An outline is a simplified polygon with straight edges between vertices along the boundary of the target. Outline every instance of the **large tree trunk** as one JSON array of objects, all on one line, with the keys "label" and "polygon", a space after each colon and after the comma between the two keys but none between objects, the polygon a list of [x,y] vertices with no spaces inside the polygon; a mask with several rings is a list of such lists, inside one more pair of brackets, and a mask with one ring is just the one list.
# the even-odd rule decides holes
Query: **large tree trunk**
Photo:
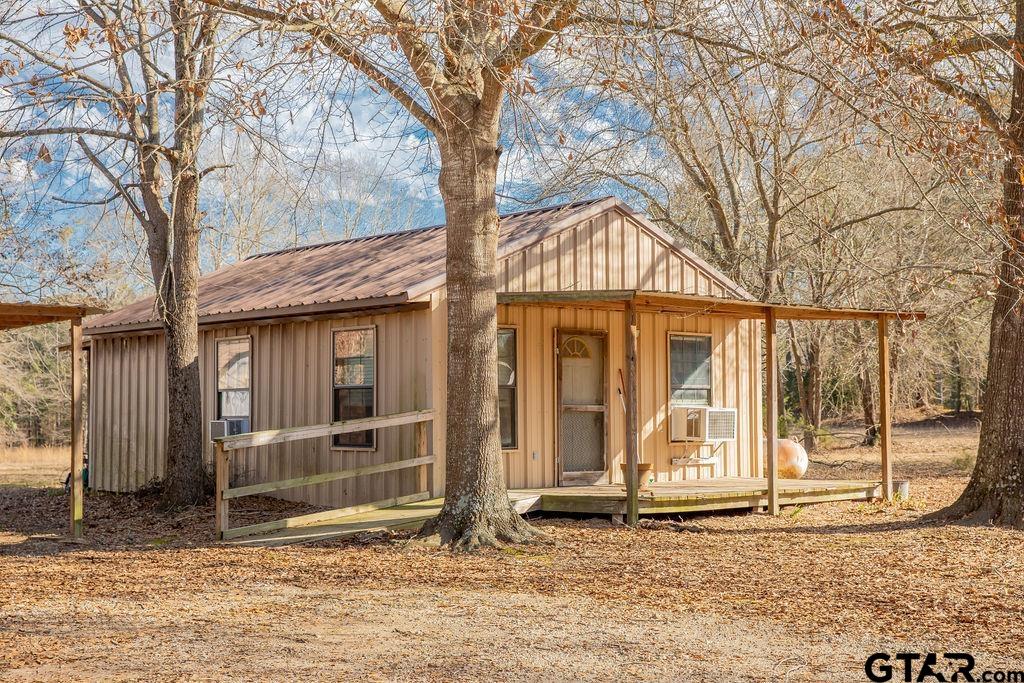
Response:
[{"label": "large tree trunk", "polygon": [[439,141],[441,152],[440,191],[445,205],[447,229],[447,288],[448,322],[446,491],[444,505],[438,516],[424,527],[423,535],[439,534],[441,542],[455,549],[471,550],[482,545],[525,542],[538,535],[514,510],[507,495],[498,421],[496,271],[498,220],[495,197],[499,150],[496,127],[493,136],[480,135],[475,146],[464,141]]},{"label": "large tree trunk", "polygon": [[162,296],[162,319],[165,332],[168,403],[167,463],[162,500],[169,507],[197,504],[204,499],[208,477],[203,457],[200,376],[198,358],[198,290],[199,268],[199,184],[198,155],[204,119],[205,88],[211,78],[213,39],[216,23],[210,19],[201,25],[200,13],[192,0],[174,0],[169,5],[174,24],[175,72],[175,158],[171,164],[170,231],[173,246],[169,267],[165,267],[157,286]]},{"label": "large tree trunk", "polygon": [[203,458],[200,377],[198,358],[198,286],[199,272],[198,179],[195,167],[189,170],[178,170],[172,227],[175,242],[170,271],[163,289],[164,305],[165,354],[168,398],[167,466],[163,490],[163,499],[166,506],[175,507],[200,503],[205,497],[207,474]]},{"label": "large tree trunk", "polygon": [[[996,297],[992,314],[986,387],[979,450],[975,466],[966,489],[954,504],[932,516],[940,518],[966,518],[976,522],[992,522],[1024,529],[1024,309],[1021,284],[1024,273],[1024,188],[1021,183],[1021,174],[1024,169],[1021,154],[1015,153],[1005,162],[1003,177],[1003,203],[1006,225],[1006,245],[1001,256]],[[1024,71],[1018,59],[1013,62],[1013,88],[1007,132],[1024,147]],[[1024,45],[1024,0],[1016,0],[1015,43]]]}]

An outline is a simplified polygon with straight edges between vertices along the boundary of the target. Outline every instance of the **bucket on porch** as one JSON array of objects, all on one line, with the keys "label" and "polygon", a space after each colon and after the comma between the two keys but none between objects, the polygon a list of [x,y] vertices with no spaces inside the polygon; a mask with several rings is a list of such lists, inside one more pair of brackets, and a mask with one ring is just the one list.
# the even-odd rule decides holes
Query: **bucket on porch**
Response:
[{"label": "bucket on porch", "polygon": [[[653,484],[655,480],[652,463],[637,463],[639,488],[642,489],[646,488],[649,484]],[[620,463],[620,467],[623,475],[624,480],[626,476],[627,464],[625,463]]]}]

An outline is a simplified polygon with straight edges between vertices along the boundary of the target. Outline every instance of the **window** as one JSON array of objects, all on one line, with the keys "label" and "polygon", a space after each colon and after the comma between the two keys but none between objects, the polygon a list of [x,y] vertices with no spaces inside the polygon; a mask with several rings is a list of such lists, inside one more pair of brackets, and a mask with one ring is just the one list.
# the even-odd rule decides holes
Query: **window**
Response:
[{"label": "window", "polygon": [[250,340],[246,338],[218,340],[216,344],[217,360],[217,419],[228,421],[227,433],[231,435],[250,432],[250,414],[251,406],[250,383]]},{"label": "window", "polygon": [[[347,330],[337,330],[333,334],[333,421],[348,420],[375,416],[375,331],[372,327]],[[375,448],[375,430],[371,430],[333,435],[333,446],[339,448]]]},{"label": "window", "polygon": [[516,330],[507,328],[498,330],[498,380],[499,416],[501,443],[503,449],[517,449],[517,376],[516,353]]},{"label": "window", "polygon": [[711,406],[711,337],[704,335],[669,335],[670,359],[670,403],[685,405]]}]

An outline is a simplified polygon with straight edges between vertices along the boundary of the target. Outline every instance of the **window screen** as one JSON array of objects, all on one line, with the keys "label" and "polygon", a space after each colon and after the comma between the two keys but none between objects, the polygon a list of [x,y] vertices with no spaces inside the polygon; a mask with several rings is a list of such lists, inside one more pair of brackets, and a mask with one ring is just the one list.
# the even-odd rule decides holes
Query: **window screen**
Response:
[{"label": "window screen", "polygon": [[670,376],[671,404],[711,406],[711,337],[691,335],[671,335],[670,340]]},{"label": "window screen", "polygon": [[217,419],[229,421],[228,434],[250,433],[251,396],[250,381],[250,340],[246,338],[217,341],[216,345],[217,357]]},{"label": "window screen", "polygon": [[517,447],[517,377],[516,354],[516,330],[507,328],[498,330],[498,390],[500,431],[502,448],[513,449]]},{"label": "window screen", "polygon": [[[375,329],[340,330],[333,332],[333,421],[358,419],[375,416]],[[373,448],[375,444],[375,429],[357,432],[333,435],[333,446],[343,448]]]}]

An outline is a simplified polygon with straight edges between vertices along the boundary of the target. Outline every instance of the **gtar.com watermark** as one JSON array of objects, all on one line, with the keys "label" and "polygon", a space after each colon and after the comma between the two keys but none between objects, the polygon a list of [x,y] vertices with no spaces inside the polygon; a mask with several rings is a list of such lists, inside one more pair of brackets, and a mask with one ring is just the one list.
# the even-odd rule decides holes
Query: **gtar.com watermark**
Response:
[{"label": "gtar.com watermark", "polygon": [[924,653],[904,652],[892,654],[880,652],[869,655],[863,667],[868,680],[878,683],[897,681],[908,683],[932,681],[939,683],[965,682],[998,683],[1024,683],[1024,670],[989,670],[978,667],[973,655],[966,653]]}]

